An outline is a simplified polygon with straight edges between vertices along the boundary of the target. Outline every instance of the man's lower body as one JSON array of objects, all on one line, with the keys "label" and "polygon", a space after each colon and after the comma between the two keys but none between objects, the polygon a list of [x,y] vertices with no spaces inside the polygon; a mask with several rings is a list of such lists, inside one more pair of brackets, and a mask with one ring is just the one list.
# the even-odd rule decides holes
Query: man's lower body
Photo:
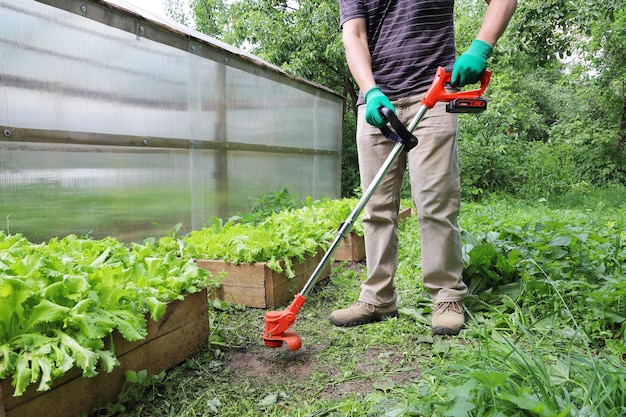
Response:
[{"label": "man's lower body", "polygon": [[[358,302],[346,309],[334,311],[330,318],[332,323],[341,326],[354,326],[397,316],[395,277],[398,254],[398,214],[400,206],[402,181],[408,163],[412,197],[418,213],[422,252],[421,256],[423,284],[433,299],[432,331],[436,334],[458,334],[464,323],[463,299],[468,289],[462,280],[463,265],[460,232],[457,221],[460,209],[460,184],[457,154],[457,115],[445,112],[445,104],[439,103],[428,111],[413,133],[419,139],[419,145],[407,153],[403,152],[390,169],[365,207],[363,221],[365,236],[367,279],[362,283],[361,292]],[[366,123],[364,115],[365,109],[363,105],[359,109],[357,132],[357,142],[362,188],[367,188],[395,144],[383,136],[378,129]],[[421,106],[421,94],[393,101],[400,120],[406,125],[413,117]]]}]

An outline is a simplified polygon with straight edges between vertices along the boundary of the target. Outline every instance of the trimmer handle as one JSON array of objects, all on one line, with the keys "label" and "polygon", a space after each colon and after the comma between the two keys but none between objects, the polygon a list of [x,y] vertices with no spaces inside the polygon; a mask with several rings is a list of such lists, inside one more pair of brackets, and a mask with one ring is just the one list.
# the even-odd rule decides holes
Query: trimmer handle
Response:
[{"label": "trimmer handle", "polygon": [[430,109],[438,102],[449,102],[458,98],[466,98],[470,99],[479,98],[483,93],[490,82],[492,73],[488,70],[485,71],[480,81],[480,86],[478,89],[455,92],[446,92],[445,85],[450,84],[452,72],[452,67],[446,68],[442,67],[438,67],[435,77],[430,87],[421,101],[423,105]]}]

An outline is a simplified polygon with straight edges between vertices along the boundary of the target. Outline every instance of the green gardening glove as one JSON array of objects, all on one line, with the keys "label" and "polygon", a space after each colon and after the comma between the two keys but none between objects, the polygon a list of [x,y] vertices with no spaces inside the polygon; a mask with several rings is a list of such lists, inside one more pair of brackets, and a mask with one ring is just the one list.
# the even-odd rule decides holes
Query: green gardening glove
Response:
[{"label": "green gardening glove", "polygon": [[481,40],[475,39],[465,53],[462,54],[456,61],[453,67],[450,84],[455,87],[462,87],[469,84],[474,84],[480,80],[487,67],[487,60],[492,51],[492,47],[487,43]]},{"label": "green gardening glove", "polygon": [[381,106],[387,107],[395,113],[397,112],[391,102],[378,86],[369,89],[365,95],[366,111],[366,120],[369,124],[378,128],[381,128],[385,126],[387,122],[380,114],[378,110]]}]

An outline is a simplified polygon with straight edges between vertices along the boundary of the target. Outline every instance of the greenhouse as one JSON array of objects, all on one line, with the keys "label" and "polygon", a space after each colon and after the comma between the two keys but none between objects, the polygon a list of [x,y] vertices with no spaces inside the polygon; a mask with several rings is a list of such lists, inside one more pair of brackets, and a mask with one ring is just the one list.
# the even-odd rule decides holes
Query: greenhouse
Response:
[{"label": "greenhouse", "polygon": [[165,20],[119,0],[97,1],[48,0],[42,1],[0,0],[0,202],[0,218],[7,233],[21,233],[33,242],[71,233],[96,237],[113,236],[127,243],[163,233],[181,223],[180,233],[201,228],[215,216],[224,218],[249,207],[251,196],[286,188],[301,197],[340,197],[341,138],[343,98],[328,89],[290,75],[256,57],[193,30]]}]

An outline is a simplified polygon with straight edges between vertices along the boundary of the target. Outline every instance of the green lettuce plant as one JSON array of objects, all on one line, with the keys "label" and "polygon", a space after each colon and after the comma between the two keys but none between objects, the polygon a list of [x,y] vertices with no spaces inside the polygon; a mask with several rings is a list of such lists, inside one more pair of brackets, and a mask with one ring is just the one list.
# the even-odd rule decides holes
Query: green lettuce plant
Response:
[{"label": "green lettuce plant", "polygon": [[190,260],[178,258],[175,251],[166,252],[150,243],[134,245],[129,249],[113,238],[98,240],[80,238],[74,235],[52,239],[48,243],[34,244],[20,235],[10,235],[0,231],[0,378],[11,378],[15,396],[21,395],[29,385],[38,383],[38,391],[49,390],[54,380],[73,368],[79,368],[85,377],[95,376],[100,369],[108,373],[119,364],[113,343],[105,344],[115,330],[128,341],[142,340],[147,335],[146,315],[157,322],[164,314],[167,300],[180,299],[186,293],[192,293],[210,285],[210,275]]}]

